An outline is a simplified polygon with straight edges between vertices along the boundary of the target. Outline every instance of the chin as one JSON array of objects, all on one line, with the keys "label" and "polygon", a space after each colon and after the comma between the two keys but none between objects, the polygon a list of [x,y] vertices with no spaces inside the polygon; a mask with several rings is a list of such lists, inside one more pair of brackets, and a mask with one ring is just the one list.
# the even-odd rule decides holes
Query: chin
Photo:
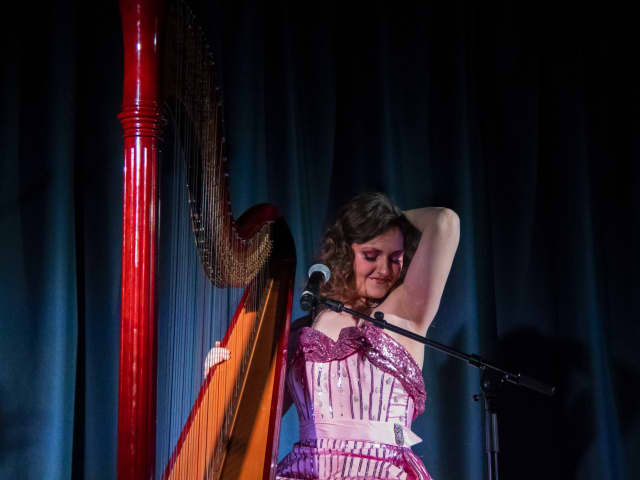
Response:
[{"label": "chin", "polygon": [[389,292],[389,289],[371,289],[371,290],[367,292],[367,297],[374,300],[381,300],[385,298]]}]

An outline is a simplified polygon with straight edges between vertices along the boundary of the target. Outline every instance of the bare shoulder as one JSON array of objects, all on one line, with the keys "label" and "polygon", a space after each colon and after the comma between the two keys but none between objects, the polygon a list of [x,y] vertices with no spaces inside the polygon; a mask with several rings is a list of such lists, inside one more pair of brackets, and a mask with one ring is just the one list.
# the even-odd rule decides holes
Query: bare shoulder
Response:
[{"label": "bare shoulder", "polygon": [[[399,314],[397,309],[392,309],[383,303],[379,308],[373,309],[377,312],[383,312],[385,321],[391,324],[409,331],[413,333],[422,334],[416,327],[416,323],[413,321]],[[401,338],[407,338],[397,335]]]},{"label": "bare shoulder", "polygon": [[413,332],[423,334],[421,326],[418,321],[420,316],[415,313],[419,302],[409,294],[403,284],[402,284],[392,291],[376,310],[383,312],[386,319],[389,314],[393,320],[392,323],[400,327],[408,329]]}]

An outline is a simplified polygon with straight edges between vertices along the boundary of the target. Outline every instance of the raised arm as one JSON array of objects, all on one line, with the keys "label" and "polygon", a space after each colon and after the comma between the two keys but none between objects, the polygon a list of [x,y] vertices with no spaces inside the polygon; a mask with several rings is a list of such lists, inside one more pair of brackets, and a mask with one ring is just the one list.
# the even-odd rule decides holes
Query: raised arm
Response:
[{"label": "raised arm", "polygon": [[439,207],[427,207],[418,209],[410,210],[403,212],[407,218],[421,233],[421,238],[406,275],[403,284],[390,295],[390,306],[394,313],[410,321],[412,329],[419,333],[424,335],[436,314],[459,241],[460,229],[458,216],[453,210]]}]

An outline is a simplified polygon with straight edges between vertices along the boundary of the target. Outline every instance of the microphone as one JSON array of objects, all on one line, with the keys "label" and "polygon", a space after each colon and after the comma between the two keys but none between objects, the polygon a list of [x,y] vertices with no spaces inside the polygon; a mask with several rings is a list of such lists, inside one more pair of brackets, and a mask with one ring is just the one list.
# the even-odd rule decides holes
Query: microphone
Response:
[{"label": "microphone", "polygon": [[331,275],[328,267],[323,264],[314,264],[309,268],[308,275],[309,279],[307,283],[306,287],[301,296],[300,303],[303,311],[310,311],[317,302],[316,296],[318,296],[319,288],[321,285],[329,281]]}]

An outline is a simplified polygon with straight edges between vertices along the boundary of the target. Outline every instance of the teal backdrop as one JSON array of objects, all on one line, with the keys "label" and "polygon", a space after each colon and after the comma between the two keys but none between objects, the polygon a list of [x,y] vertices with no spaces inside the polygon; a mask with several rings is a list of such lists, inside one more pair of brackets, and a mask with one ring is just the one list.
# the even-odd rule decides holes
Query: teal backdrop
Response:
[{"label": "teal backdrop", "polygon": [[[559,393],[550,399],[508,385],[501,401],[502,478],[640,479],[640,444],[637,279],[632,225],[638,222],[638,198],[632,190],[638,156],[638,88],[629,75],[633,63],[618,7],[571,1],[559,3],[465,2],[371,2],[364,6],[343,2],[238,1],[199,3],[193,9],[206,26],[222,77],[235,215],[265,200],[277,204],[293,232],[298,256],[298,288],[337,206],[362,190],[385,190],[403,209],[437,204],[455,209],[461,218],[461,242],[430,337],[556,385]],[[0,479],[115,479],[119,333],[122,140],[118,119],[122,88],[122,49],[117,2],[62,1],[17,4],[18,13],[3,18],[0,98]],[[426,352],[424,374],[428,393],[427,410],[413,425],[424,442],[414,447],[435,479],[485,479],[481,405],[471,400],[481,378],[476,370],[436,352]],[[284,455],[298,435],[294,411],[283,419],[280,455]]]}]

